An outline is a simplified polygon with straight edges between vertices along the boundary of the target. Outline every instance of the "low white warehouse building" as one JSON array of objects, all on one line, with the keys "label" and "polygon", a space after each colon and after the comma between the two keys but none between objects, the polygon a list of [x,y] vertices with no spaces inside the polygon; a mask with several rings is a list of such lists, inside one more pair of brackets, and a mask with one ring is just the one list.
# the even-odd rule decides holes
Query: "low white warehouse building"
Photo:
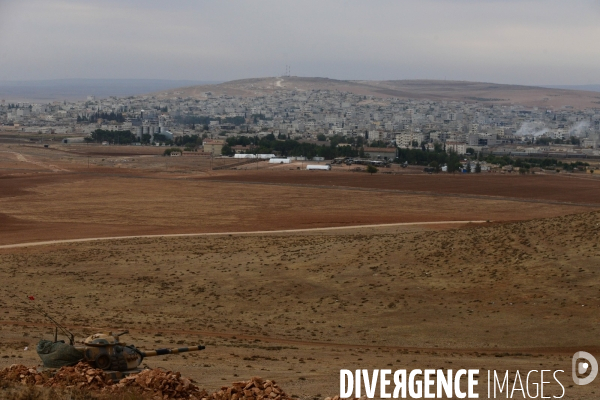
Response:
[{"label": "low white warehouse building", "polygon": [[307,165],[306,169],[309,170],[331,170],[331,166],[329,165]]},{"label": "low white warehouse building", "polygon": [[287,164],[291,163],[291,159],[289,158],[271,158],[270,160],[269,158],[269,163],[276,164]]}]

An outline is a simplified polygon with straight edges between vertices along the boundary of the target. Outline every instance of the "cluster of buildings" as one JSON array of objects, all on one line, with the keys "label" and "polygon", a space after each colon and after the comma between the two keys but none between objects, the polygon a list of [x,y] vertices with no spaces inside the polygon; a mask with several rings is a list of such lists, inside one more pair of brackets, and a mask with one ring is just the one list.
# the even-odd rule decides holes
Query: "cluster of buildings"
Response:
[{"label": "cluster of buildings", "polygon": [[[470,103],[451,101],[414,100],[394,98],[380,98],[330,90],[281,90],[269,95],[253,97],[238,97],[207,92],[199,98],[141,96],[118,98],[97,99],[91,96],[84,101],[43,104],[13,103],[0,102],[0,122],[4,128],[27,132],[85,135],[97,129],[114,130],[130,130],[138,136],[147,135],[169,140],[181,135],[200,134],[207,138],[222,139],[234,135],[265,135],[270,133],[295,139],[315,139],[330,136],[362,137],[367,144],[387,145],[391,147],[433,149],[436,143],[462,154],[471,148],[477,151],[524,153],[555,152],[600,155],[600,109],[577,110],[567,106],[559,110],[525,107],[518,105],[492,105],[480,100]],[[121,115],[120,121],[97,117],[99,115]]]}]

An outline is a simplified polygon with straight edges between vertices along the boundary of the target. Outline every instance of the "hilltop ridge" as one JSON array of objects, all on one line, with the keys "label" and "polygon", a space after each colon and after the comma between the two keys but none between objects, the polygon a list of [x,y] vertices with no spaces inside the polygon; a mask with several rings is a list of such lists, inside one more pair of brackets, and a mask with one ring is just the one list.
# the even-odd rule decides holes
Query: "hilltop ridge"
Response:
[{"label": "hilltop ridge", "polygon": [[478,102],[490,105],[503,105],[518,104],[528,107],[553,108],[555,109],[567,106],[580,109],[591,108],[600,108],[600,93],[581,90],[555,89],[542,87],[478,82],[434,80],[389,80],[381,81],[359,80],[341,80],[319,77],[305,77],[273,77],[242,79],[216,84],[183,87],[154,93],[157,97],[166,98],[179,97],[206,98],[209,94],[215,96],[223,95],[245,97],[258,97],[273,94],[279,91],[295,90],[299,92],[317,90],[332,90],[382,98],[394,98],[442,101]]}]

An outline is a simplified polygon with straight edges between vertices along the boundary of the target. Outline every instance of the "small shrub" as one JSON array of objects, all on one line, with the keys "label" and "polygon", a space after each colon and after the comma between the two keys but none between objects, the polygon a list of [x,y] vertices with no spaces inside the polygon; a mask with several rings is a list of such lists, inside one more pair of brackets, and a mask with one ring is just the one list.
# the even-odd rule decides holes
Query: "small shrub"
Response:
[{"label": "small shrub", "polygon": [[164,156],[170,156],[172,152],[182,152],[180,148],[168,148],[164,150],[163,155]]},{"label": "small shrub", "polygon": [[368,165],[366,169],[366,173],[367,172],[371,174],[376,173],[378,172],[378,168],[376,168],[376,167],[372,165]]}]

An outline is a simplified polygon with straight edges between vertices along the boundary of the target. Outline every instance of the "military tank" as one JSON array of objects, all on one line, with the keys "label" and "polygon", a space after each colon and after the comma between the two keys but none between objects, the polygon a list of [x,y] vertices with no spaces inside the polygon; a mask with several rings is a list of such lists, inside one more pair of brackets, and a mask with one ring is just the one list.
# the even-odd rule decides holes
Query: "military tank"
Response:
[{"label": "military tank", "polygon": [[99,369],[125,373],[129,371],[137,371],[144,358],[156,356],[203,350],[204,346],[197,346],[168,349],[160,349],[149,351],[144,351],[140,350],[133,345],[128,345],[121,341],[120,337],[129,331],[125,331],[117,334],[107,333],[99,333],[91,335],[83,341],[84,346],[74,346],[84,355],[84,360]]},{"label": "military tank", "polygon": [[[111,332],[94,334],[85,339],[81,344],[75,344],[75,335],[45,311],[41,306],[29,303],[23,299],[26,305],[26,310],[39,314],[50,321],[55,326],[54,341],[41,339],[37,344],[36,351],[42,361],[44,368],[53,369],[74,365],[84,360],[94,367],[103,370],[116,381],[127,375],[140,372],[139,367],[145,358],[171,354],[178,354],[186,352],[203,350],[206,348],[200,345],[196,346],[170,349],[160,349],[149,351],[140,350],[133,345],[128,345],[121,341],[120,337],[130,332],[126,331],[115,334]],[[69,344],[62,340],[58,340],[59,331],[68,338]],[[35,301],[34,296],[27,295],[28,301]],[[17,295],[9,292],[9,296],[18,299]]]},{"label": "military tank", "polygon": [[[167,348],[148,351],[141,350],[132,345],[128,345],[119,338],[129,332],[127,331],[115,334],[111,332],[94,334],[85,339],[81,345],[75,344],[67,344],[63,342],[57,342],[41,341],[38,345],[38,353],[43,362],[45,367],[57,368],[61,361],[64,361],[64,365],[72,365],[80,361],[85,361],[94,367],[103,370],[114,380],[118,380],[128,375],[141,372],[140,366],[145,357],[151,357],[172,354],[178,354],[186,352],[204,350],[205,346],[197,346],[167,349]],[[48,350],[45,354],[39,350],[44,347],[53,349],[51,354]]]}]

